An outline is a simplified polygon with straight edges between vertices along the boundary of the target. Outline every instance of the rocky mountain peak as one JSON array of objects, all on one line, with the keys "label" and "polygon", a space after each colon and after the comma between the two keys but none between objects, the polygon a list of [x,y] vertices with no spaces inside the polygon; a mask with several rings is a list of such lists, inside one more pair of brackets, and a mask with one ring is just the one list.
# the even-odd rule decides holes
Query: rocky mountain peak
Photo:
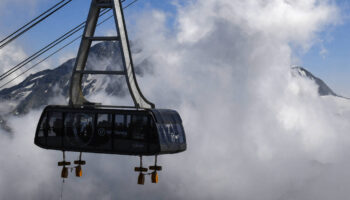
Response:
[{"label": "rocky mountain peak", "polygon": [[315,76],[310,72],[304,68],[300,66],[294,66],[296,67],[292,67],[292,71],[291,69],[292,75],[297,76],[305,77],[305,78],[313,80],[317,84],[318,88],[318,92],[320,96],[328,96],[326,95],[338,96],[324,81],[319,78]]}]

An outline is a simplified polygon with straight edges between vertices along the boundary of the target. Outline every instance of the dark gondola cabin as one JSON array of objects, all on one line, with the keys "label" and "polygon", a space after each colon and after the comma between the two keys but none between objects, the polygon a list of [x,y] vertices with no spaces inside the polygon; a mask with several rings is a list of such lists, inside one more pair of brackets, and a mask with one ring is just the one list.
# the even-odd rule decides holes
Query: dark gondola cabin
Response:
[{"label": "dark gondola cabin", "polygon": [[173,110],[163,109],[130,109],[95,107],[80,107],[76,108],[69,106],[47,106],[44,110],[41,117],[36,131],[35,140],[35,144],[42,148],[49,149],[67,151],[116,154],[131,155],[157,155],[182,152],[186,150],[186,140],[181,118],[177,112]]},{"label": "dark gondola cabin", "polygon": [[[47,106],[44,110],[38,124],[35,137],[35,144],[42,148],[63,151],[63,160],[57,164],[63,167],[61,177],[67,179],[69,162],[65,161],[65,151],[80,152],[79,160],[74,161],[77,176],[81,178],[82,174],[81,166],[86,163],[82,159],[82,152],[133,155],[140,155],[140,167],[136,167],[135,171],[140,172],[138,179],[138,184],[144,184],[144,176],[148,169],[143,167],[142,155],[155,155],[155,165],[148,168],[152,171],[152,183],[158,183],[157,171],[161,171],[161,166],[157,165],[157,155],[178,153],[186,150],[186,140],[181,118],[176,111],[165,109],[155,109],[155,104],[146,99],[137,83],[123,12],[123,0],[91,0],[90,10],[86,22],[79,49],[72,72],[69,93],[69,106]],[[89,102],[83,94],[84,75],[104,75],[123,76],[135,107],[123,107],[99,106],[99,104]],[[97,65],[95,70],[85,70],[92,42],[112,42],[118,45],[120,56],[116,55],[118,61],[114,64],[122,63],[121,70],[100,69]],[[113,13],[117,36],[95,36],[95,30],[98,25],[98,18],[105,14],[110,9]],[[126,8],[135,2],[131,2]]]}]

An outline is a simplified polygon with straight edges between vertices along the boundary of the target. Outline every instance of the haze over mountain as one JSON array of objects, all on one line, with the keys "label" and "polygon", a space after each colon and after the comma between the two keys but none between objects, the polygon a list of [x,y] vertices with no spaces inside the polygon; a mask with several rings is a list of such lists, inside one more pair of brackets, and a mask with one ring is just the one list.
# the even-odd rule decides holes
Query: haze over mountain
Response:
[{"label": "haze over mountain", "polygon": [[[56,68],[44,70],[30,75],[20,83],[9,88],[4,89],[0,91],[0,97],[1,101],[5,101],[12,102],[7,112],[0,113],[0,124],[3,129],[10,131],[10,127],[6,126],[6,115],[20,115],[28,113],[30,110],[40,108],[48,104],[51,99],[61,95],[67,100],[60,103],[65,105],[68,101],[69,84],[74,64],[76,59],[70,59],[65,62]],[[121,69],[122,63],[119,46],[117,42],[102,42],[92,46],[87,64],[87,69],[105,69],[116,70]],[[108,95],[123,97],[128,94],[125,79],[121,76],[105,76],[101,77],[90,75],[84,76],[83,90],[84,95],[87,96],[96,92],[104,91]],[[294,67],[290,69],[292,74],[295,77],[299,76],[314,81],[318,87],[318,92],[320,96],[327,96],[327,95],[340,97],[323,81],[302,67]],[[135,69],[137,76],[143,76],[144,73],[152,73],[152,68],[147,60],[147,58],[135,64]],[[143,50],[133,48],[133,54],[138,54]]]}]

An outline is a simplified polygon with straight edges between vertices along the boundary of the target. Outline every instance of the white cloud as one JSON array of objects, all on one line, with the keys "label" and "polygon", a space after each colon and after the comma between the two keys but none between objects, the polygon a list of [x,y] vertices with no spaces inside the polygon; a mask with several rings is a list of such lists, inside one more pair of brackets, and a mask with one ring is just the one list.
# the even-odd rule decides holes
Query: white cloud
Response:
[{"label": "white cloud", "polygon": [[4,74],[4,73],[9,71],[10,70],[10,75],[1,81],[0,82],[0,86],[9,82],[10,83],[5,86],[5,88],[10,87],[19,83],[25,79],[26,75],[37,72],[38,71],[49,68],[49,66],[52,66],[52,62],[48,61],[46,61],[42,63],[38,66],[32,70],[28,71],[26,74],[22,75],[22,73],[35,64],[41,60],[39,59],[38,61],[38,59],[28,63],[24,67],[18,68],[18,66],[16,66],[20,64],[28,58],[28,55],[21,46],[15,43],[8,45],[2,49],[0,49],[0,74]]},{"label": "white cloud", "polygon": [[276,0],[268,1],[256,1],[252,0],[244,1],[232,1],[222,0],[218,1],[210,0],[196,2],[180,11],[179,26],[180,30],[179,39],[182,41],[197,41],[213,30],[213,26],[217,25],[217,20],[227,21],[232,25],[238,25],[245,34],[253,34],[257,32],[268,37],[273,37],[274,40],[279,40],[296,42],[300,45],[305,46],[309,45],[315,34],[325,25],[338,22],[338,15],[336,7],[330,3],[332,1],[318,1],[314,0],[306,1],[301,0],[287,1]]},{"label": "white cloud", "polygon": [[[5,49],[0,49],[0,66],[1,66],[0,70],[0,74],[2,74],[6,72],[11,69],[18,64],[28,56],[26,54],[21,47],[14,45],[9,45],[5,47],[7,48]],[[3,80],[1,85],[14,78],[19,75],[22,71],[23,70],[16,70],[18,71],[12,73],[8,78]],[[21,78],[20,78],[16,80],[12,83],[19,83],[20,80],[24,80]]]},{"label": "white cloud", "polygon": [[[138,22],[136,34],[141,38],[140,45],[143,49],[144,57],[149,57],[155,68],[153,75],[145,76],[138,80],[146,96],[160,107],[173,108],[179,110],[183,119],[188,141],[188,150],[184,153],[161,157],[160,163],[165,169],[160,175],[160,184],[156,185],[146,184],[143,188],[135,185],[137,174],[132,172],[132,167],[137,164],[137,158],[129,157],[98,155],[87,155],[86,177],[81,180],[70,178],[65,193],[69,199],[79,198],[94,199],[98,198],[113,199],[166,199],[319,199],[346,199],[349,195],[348,188],[350,177],[347,171],[350,139],[348,135],[350,114],[349,102],[329,97],[319,98],[316,86],[312,81],[291,76],[290,69],[293,52],[291,45],[307,49],[318,39],[316,35],[328,26],[337,22],[338,8],[330,1],[302,0],[288,1],[276,1],[202,0],[191,2],[184,6],[180,6],[176,20],[177,26],[172,33],[166,25],[166,14],[159,11],[150,11],[143,14]],[[15,149],[23,144],[19,151],[29,150],[23,157],[29,157],[30,152],[36,152],[44,161],[43,165],[50,167],[60,154],[42,150],[33,146],[29,139],[14,139],[8,144],[5,140],[1,148],[7,149],[8,155],[14,155]],[[26,176],[9,179],[11,174],[19,172],[37,174],[22,167],[6,164],[1,177],[2,182],[20,180],[24,183],[31,178]],[[41,176],[35,183],[47,183],[45,187],[54,198],[58,190],[54,177],[56,169],[48,168],[46,172],[47,176]],[[36,114],[12,121],[29,125],[25,138],[34,133],[33,118]],[[30,191],[37,200],[38,194],[31,184],[24,191]],[[0,195],[22,198],[21,194],[1,192]],[[104,96],[99,93],[95,99],[102,100]],[[45,199],[49,197],[46,193],[40,198]],[[151,159],[145,161],[150,164]],[[11,168],[17,169],[14,173]]]}]

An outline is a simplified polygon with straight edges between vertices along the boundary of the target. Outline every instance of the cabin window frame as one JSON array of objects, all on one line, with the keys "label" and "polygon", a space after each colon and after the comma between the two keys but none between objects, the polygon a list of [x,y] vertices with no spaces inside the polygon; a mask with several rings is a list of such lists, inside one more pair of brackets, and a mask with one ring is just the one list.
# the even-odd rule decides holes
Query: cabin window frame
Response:
[{"label": "cabin window frame", "polygon": [[[130,114],[124,113],[115,113],[113,114],[114,118],[113,125],[114,125],[113,129],[113,133],[114,139],[129,140],[130,138],[131,140],[130,135],[128,130],[129,128],[127,124],[128,116]],[[118,130],[116,129],[120,127],[118,126],[121,126],[116,124],[117,117],[116,117],[117,115],[122,116],[123,122],[117,124],[122,124],[122,130]],[[123,132],[127,133],[125,135],[119,134],[117,134],[117,130],[119,132]]]},{"label": "cabin window frame", "polygon": [[[41,117],[42,121],[38,130],[38,138],[41,131],[41,144],[51,149],[60,149],[68,151],[77,151],[81,149],[84,151],[90,151],[96,148],[96,152],[102,151],[105,152],[112,152],[122,150],[117,147],[119,141],[128,146],[141,145],[141,144],[145,145],[143,151],[147,152],[154,151],[155,145],[160,144],[160,136],[157,127],[157,120],[152,112],[148,110],[101,110],[89,109],[85,110],[75,109],[47,109]],[[105,128],[107,138],[101,142],[95,142],[96,137],[98,137],[98,129],[101,127]],[[87,133],[85,136],[83,130],[85,126],[89,126],[91,122],[92,134]],[[57,138],[57,143],[53,140],[47,139],[50,137]],[[126,135],[117,134],[117,133],[122,131]],[[77,137],[81,135],[84,138]],[[59,118],[60,122],[56,122]]]},{"label": "cabin window frame", "polygon": [[[63,113],[64,114],[63,112],[52,111],[48,111],[50,112],[47,112],[47,137],[57,137],[62,135],[64,132]],[[55,122],[54,121],[52,126],[53,127],[51,127],[49,119],[51,120],[51,119],[53,115],[54,114],[59,114],[61,119],[60,128],[60,133],[56,133],[54,130],[55,126]],[[55,132],[53,133],[57,135],[52,135],[50,136],[49,134],[49,130],[50,128],[50,132]],[[56,120],[60,117],[56,117],[55,120]]]},{"label": "cabin window frame", "polygon": [[[73,132],[71,136],[69,136],[67,127],[73,128],[70,130],[74,132],[74,128],[76,128],[74,125],[74,120],[76,116],[76,115],[81,114],[89,116],[89,118],[92,117],[91,121],[92,123],[92,135],[90,135],[90,139],[91,141],[94,136],[94,132],[96,132],[96,127],[97,123],[96,118],[97,117],[96,112],[86,111],[88,112],[81,112],[78,110],[69,110],[65,111],[61,111],[66,114],[65,115],[63,125],[64,129],[63,133],[63,140],[64,148],[70,149],[73,148],[74,150],[75,146],[79,146],[79,148],[87,149],[88,150],[90,148],[85,141],[85,144],[78,144],[82,141],[76,141],[75,139],[71,139],[76,137]],[[72,122],[71,126],[66,126],[66,121],[69,115],[71,115],[70,117],[70,121]],[[73,141],[66,144],[65,144],[64,141]],[[81,119],[80,122],[78,123],[81,123]]]},{"label": "cabin window frame", "polygon": [[[130,127],[129,131],[128,129],[131,140],[141,142],[148,142],[148,133],[146,129],[145,131],[143,127],[144,125],[144,117],[146,117],[146,128],[148,125],[148,130],[149,128],[149,115],[148,117],[147,113],[133,113],[131,116],[130,122],[132,127],[134,127],[131,129]],[[141,134],[143,138],[137,138],[137,134],[136,131],[138,128],[141,133],[139,134]],[[138,119],[135,117],[142,117],[141,124],[136,124],[139,122],[135,121]],[[135,125],[139,125],[138,127]]]},{"label": "cabin window frame", "polygon": [[[110,145],[109,146],[104,144],[101,145],[105,147],[103,147],[101,148],[106,150],[104,151],[112,151],[113,149],[114,144],[113,141],[113,113],[105,111],[106,112],[101,112],[95,111],[94,114],[94,124],[95,122],[94,130],[94,134],[95,132],[94,136],[93,134],[94,142],[98,142],[97,139],[97,138],[102,137],[107,137],[107,142],[105,143],[110,143]],[[107,133],[108,131],[107,129],[105,134],[106,135],[101,136],[98,131],[99,127],[98,122],[100,114],[101,115],[107,115],[107,122],[110,114],[111,119],[110,124],[110,134]],[[101,147],[102,146],[97,145],[96,148],[96,149],[100,149]]]}]

